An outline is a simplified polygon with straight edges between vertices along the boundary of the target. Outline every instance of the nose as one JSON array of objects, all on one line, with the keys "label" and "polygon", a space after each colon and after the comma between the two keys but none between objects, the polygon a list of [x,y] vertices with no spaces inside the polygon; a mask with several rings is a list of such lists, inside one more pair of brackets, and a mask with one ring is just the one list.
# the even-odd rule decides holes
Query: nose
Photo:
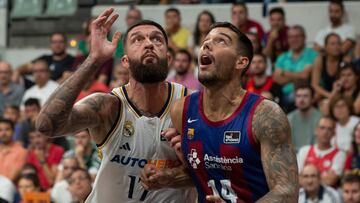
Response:
[{"label": "nose", "polygon": [[154,49],[154,45],[152,41],[148,38],[146,38],[145,43],[145,49]]},{"label": "nose", "polygon": [[203,46],[202,49],[204,50],[208,49],[206,50],[211,50],[211,47],[209,39],[208,41],[203,42]]}]

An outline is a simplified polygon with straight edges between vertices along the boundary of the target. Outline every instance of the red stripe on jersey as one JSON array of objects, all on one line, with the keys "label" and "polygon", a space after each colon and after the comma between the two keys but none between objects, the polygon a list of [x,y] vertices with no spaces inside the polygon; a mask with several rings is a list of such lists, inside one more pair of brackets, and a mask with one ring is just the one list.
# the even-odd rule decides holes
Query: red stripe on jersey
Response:
[{"label": "red stripe on jersey", "polygon": [[182,123],[181,136],[181,140],[185,139],[183,137],[186,132],[184,132],[186,125],[186,120],[188,109],[188,107],[190,99],[190,95],[186,97],[185,96],[184,107],[183,105],[182,119]]},{"label": "red stripe on jersey", "polygon": [[247,124],[247,128],[248,134],[247,132],[248,138],[248,139],[253,148],[260,153],[260,146],[258,142],[257,143],[253,133],[252,128],[252,122],[255,110],[258,105],[264,98],[265,97],[260,97],[255,103],[252,108],[249,115]]}]

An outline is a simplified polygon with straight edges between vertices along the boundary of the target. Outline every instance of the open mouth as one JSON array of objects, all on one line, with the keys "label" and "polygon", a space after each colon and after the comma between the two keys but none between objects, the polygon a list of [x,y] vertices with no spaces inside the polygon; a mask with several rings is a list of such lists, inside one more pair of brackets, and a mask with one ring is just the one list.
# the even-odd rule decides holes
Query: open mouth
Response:
[{"label": "open mouth", "polygon": [[213,60],[212,59],[209,55],[202,55],[200,58],[200,64],[203,65],[210,65],[211,64]]}]

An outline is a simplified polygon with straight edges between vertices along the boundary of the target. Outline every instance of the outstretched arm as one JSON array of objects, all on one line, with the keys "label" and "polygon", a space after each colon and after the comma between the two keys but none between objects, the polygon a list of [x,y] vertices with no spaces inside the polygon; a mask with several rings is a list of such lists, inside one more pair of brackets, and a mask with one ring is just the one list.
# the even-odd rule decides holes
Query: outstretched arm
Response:
[{"label": "outstretched arm", "polygon": [[39,131],[49,136],[55,136],[77,131],[86,128],[93,128],[103,124],[104,106],[109,105],[109,101],[114,101],[113,96],[100,94],[96,94],[86,98],[74,106],[75,101],[78,95],[86,83],[95,73],[97,68],[105,61],[112,57],[120,38],[120,33],[117,32],[114,36],[112,42],[109,42],[106,37],[113,23],[117,19],[118,15],[114,15],[108,20],[114,9],[110,8],[103,12],[91,25],[91,46],[92,48],[88,57],[78,70],[55,91],[43,107],[36,122],[36,126]]},{"label": "outstretched arm", "polygon": [[268,100],[263,100],[256,109],[255,112],[252,123],[252,129],[261,147],[262,165],[266,176],[270,191],[262,198],[257,202],[261,203],[265,202],[280,203],[298,202],[298,168],[295,153],[291,141],[291,133],[289,124],[286,116],[278,105]]}]

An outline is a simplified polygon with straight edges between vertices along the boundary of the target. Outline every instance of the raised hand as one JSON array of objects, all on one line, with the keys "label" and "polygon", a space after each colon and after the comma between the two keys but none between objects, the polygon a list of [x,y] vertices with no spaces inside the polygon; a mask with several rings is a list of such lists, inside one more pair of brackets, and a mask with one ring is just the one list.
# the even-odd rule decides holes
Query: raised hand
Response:
[{"label": "raised hand", "polygon": [[115,32],[115,33],[111,42],[107,39],[107,36],[114,22],[115,22],[119,15],[117,14],[114,15],[109,19],[114,10],[113,8],[109,8],[100,14],[91,24],[91,39],[90,52],[89,56],[98,62],[102,63],[110,59],[113,55],[115,51],[121,36],[120,32]]}]

